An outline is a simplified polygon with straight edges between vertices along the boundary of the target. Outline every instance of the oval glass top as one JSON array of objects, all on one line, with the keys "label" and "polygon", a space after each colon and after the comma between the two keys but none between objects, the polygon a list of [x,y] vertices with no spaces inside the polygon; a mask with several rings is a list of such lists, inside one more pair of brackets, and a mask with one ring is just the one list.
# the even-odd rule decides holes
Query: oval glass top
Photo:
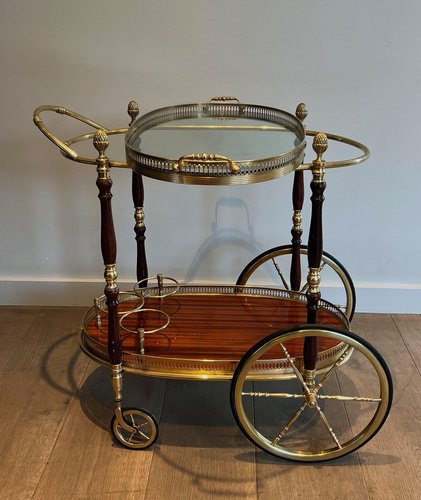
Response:
[{"label": "oval glass top", "polygon": [[158,109],[141,117],[129,128],[126,138],[126,148],[128,164],[137,172],[147,176],[173,182],[199,184],[242,184],[272,179],[286,174],[298,167],[304,157],[305,132],[302,124],[295,116],[274,108],[245,104],[225,104],[206,103],[200,104],[182,105]]},{"label": "oval glass top", "polygon": [[267,157],[275,157],[298,146],[300,141],[296,134],[283,126],[274,124],[265,124],[260,121],[251,119],[240,119],[197,118],[176,120],[154,126],[140,135],[134,136],[131,145],[137,151],[149,155],[177,159],[187,154],[207,154],[222,155],[235,161],[244,161]]}]

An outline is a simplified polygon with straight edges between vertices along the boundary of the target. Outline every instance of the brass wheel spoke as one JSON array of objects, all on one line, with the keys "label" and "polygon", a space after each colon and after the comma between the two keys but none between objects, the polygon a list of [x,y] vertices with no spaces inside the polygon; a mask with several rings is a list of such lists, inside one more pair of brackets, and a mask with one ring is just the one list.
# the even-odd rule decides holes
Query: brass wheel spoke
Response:
[{"label": "brass wheel spoke", "polygon": [[307,406],[307,405],[306,401],[297,411],[291,418],[285,426],[272,442],[272,445],[276,445],[283,437],[297,420]]},{"label": "brass wheel spoke", "polygon": [[337,446],[337,447],[341,449],[342,447],[337,437],[329,423],[326,416],[318,405],[314,406],[317,410],[322,421],[328,430],[333,440]]},{"label": "brass wheel spoke", "polygon": [[142,432],[138,429],[137,430],[137,434],[141,436],[146,440],[150,439],[149,438],[149,436]]},{"label": "brass wheel spoke", "polygon": [[310,393],[310,390],[307,385],[301,373],[298,369],[295,364],[284,345],[281,342],[280,345],[290,365],[303,387],[305,392],[308,394]]},{"label": "brass wheel spoke", "polygon": [[363,397],[336,395],[318,395],[319,400],[320,399],[325,399],[343,401],[350,401],[369,402],[373,402],[378,403],[382,401],[381,398]]},{"label": "brass wheel spoke", "polygon": [[305,397],[304,394],[279,393],[257,392],[242,392],[242,396],[260,397],[279,398],[288,398],[301,399]]},{"label": "brass wheel spoke", "polygon": [[282,282],[284,287],[286,290],[290,290],[290,288],[284,277],[282,272],[279,266],[276,262],[274,258],[272,258],[272,261],[277,272]]}]

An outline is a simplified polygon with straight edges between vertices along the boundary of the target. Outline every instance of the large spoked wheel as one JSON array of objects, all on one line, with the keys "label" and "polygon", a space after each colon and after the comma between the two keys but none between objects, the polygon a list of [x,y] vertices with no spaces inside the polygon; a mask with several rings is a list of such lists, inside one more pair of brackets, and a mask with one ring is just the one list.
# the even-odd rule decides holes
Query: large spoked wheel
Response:
[{"label": "large spoked wheel", "polygon": [[[295,461],[311,462],[329,460],[346,455],[367,443],[379,430],[385,421],[391,406],[393,389],[391,375],[383,358],[369,343],[356,335],[346,331],[317,325],[307,325],[289,330],[277,332],[258,343],[243,357],[234,374],[231,387],[231,405],[235,419],[243,432],[256,446],[273,455]],[[304,374],[302,356],[305,337],[317,338],[317,360],[315,376],[309,378],[308,373]],[[273,360],[271,372],[265,373],[262,369],[263,363],[259,364],[259,360]],[[333,351],[336,357],[326,365],[326,360]]]},{"label": "large spoked wheel", "polygon": [[[291,264],[292,245],[285,245],[272,248],[259,255],[248,264],[241,273],[237,281],[236,285],[259,284],[281,287],[288,290],[290,289],[289,276],[289,272]],[[321,292],[323,299],[335,304],[340,308],[350,322],[354,314],[356,301],[355,289],[351,277],[342,264],[330,254],[323,252],[321,266]],[[308,267],[307,258],[307,246],[302,245],[300,251],[302,258],[301,268],[304,270],[303,275],[304,281],[306,277],[306,271]],[[307,289],[307,284],[303,283],[300,292],[305,293]]]},{"label": "large spoked wheel", "polygon": [[124,446],[131,449],[145,449],[149,447],[155,442],[158,437],[158,424],[154,416],[146,410],[141,410],[132,408],[134,409],[123,409],[122,414],[125,421],[132,430],[129,430],[123,427],[119,422],[116,416],[114,415],[111,422],[111,431],[118,442]]}]

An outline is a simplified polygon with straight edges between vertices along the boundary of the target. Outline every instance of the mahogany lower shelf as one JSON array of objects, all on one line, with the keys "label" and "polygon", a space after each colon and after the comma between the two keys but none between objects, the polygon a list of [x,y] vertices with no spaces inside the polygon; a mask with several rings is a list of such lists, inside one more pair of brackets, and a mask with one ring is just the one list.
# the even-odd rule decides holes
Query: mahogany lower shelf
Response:
[{"label": "mahogany lower shelf", "polygon": [[[160,332],[145,335],[144,347],[145,354],[140,353],[138,329],[153,330],[162,325],[166,318],[155,312],[134,313],[122,318],[122,325],[133,333],[121,329],[124,369],[146,375],[172,378],[223,379],[230,378],[240,359],[252,346],[271,333],[306,323],[307,315],[305,296],[285,291],[257,288],[182,286],[176,294],[161,299],[146,296],[152,293],[147,289],[143,308],[163,311],[171,318],[168,326]],[[100,313],[100,327],[97,323],[98,310],[93,306],[85,316],[81,339],[82,348],[90,356],[103,363],[108,363],[107,344],[107,332],[108,324],[106,311]],[[317,324],[344,328],[348,327],[346,319],[340,311],[331,304],[321,301]],[[275,375],[281,371],[289,371],[285,359],[279,359],[279,352],[273,353],[268,351],[259,369]],[[343,347],[327,339],[317,346],[322,356],[330,365],[343,351]],[[120,316],[136,307],[136,302],[131,299],[118,304]],[[286,346],[291,356],[298,359],[302,354],[302,342]]]}]

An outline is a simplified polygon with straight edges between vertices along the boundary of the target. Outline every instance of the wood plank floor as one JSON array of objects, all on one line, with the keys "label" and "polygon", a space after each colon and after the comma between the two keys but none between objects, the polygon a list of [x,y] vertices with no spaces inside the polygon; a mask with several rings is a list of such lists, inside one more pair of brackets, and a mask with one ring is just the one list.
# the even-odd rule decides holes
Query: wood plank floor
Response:
[{"label": "wood plank floor", "polygon": [[421,489],[421,315],[356,315],[352,330],[372,343],[385,357],[394,377],[395,397],[389,419],[376,437],[357,452],[332,462],[314,465],[291,463],[274,458],[254,448],[239,431],[231,414],[228,383],[153,380],[124,374],[124,406],[143,406],[152,411],[160,422],[160,436],[156,445],[145,451],[126,450],[113,443],[108,428],[113,409],[113,399],[108,370],[93,363],[79,351],[77,334],[84,310],[80,308],[0,307],[0,373],[2,385],[0,395],[0,499],[80,499],[131,500],[244,498],[257,499],[292,498],[321,499],[418,499]]}]

